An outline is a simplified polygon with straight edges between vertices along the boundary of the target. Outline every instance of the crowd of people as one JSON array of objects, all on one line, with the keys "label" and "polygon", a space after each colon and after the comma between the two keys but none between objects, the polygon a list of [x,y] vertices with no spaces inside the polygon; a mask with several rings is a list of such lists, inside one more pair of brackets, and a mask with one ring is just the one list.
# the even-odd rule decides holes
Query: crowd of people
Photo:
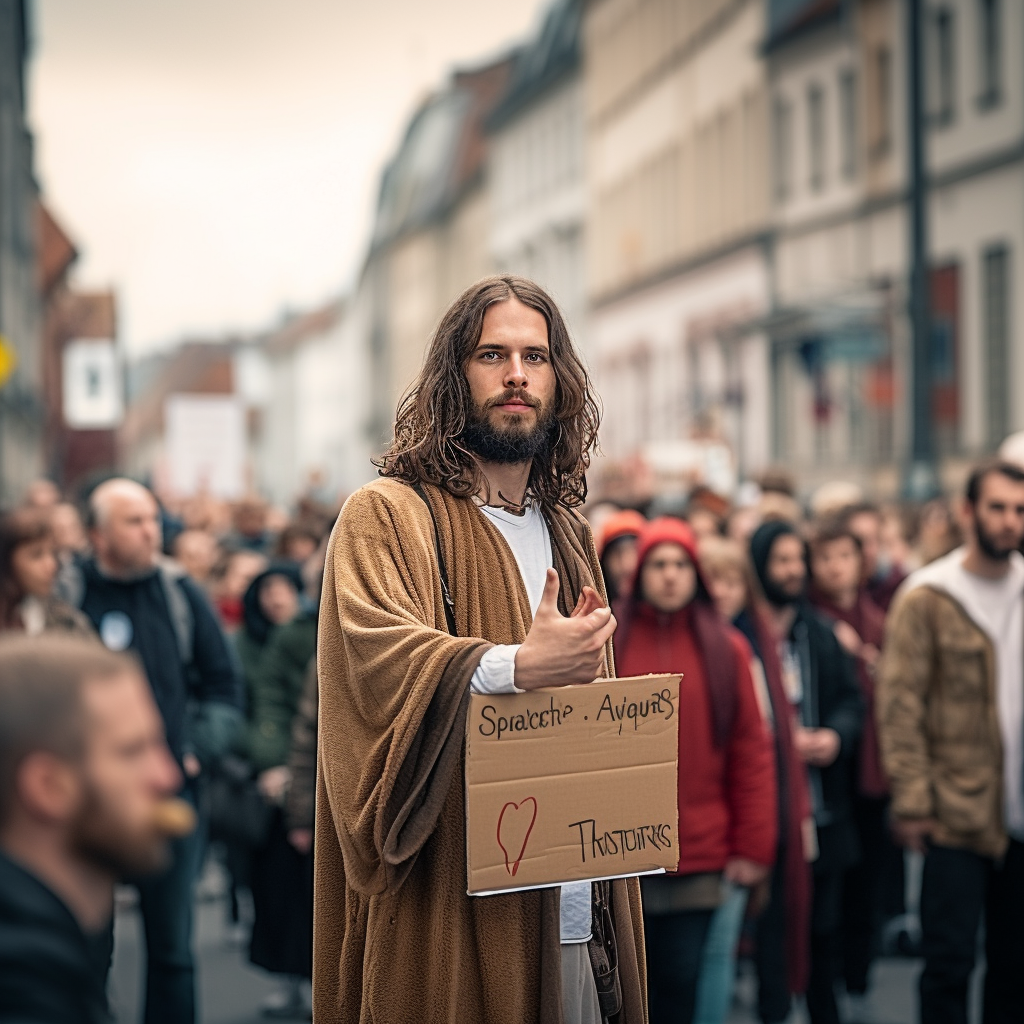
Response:
[{"label": "crowd of people", "polygon": [[[785,471],[767,472],[730,498],[696,486],[678,506],[664,497],[637,509],[584,500],[600,415],[556,304],[535,283],[506,275],[477,282],[441,318],[419,377],[399,406],[392,443],[376,462],[381,475],[335,511],[306,500],[289,519],[256,500],[167,502],[125,477],[99,482],[76,508],[42,480],[0,522],[0,633],[0,713],[0,1021],[103,1024],[114,933],[110,910],[116,880],[136,886],[146,941],[145,1024],[194,1021],[193,885],[212,849],[225,861],[236,921],[244,890],[253,897],[249,958],[282,982],[264,1013],[333,1021],[485,1020],[494,1024],[722,1024],[730,1011],[739,955],[753,961],[762,1024],[783,1024],[802,998],[812,1024],[885,1022],[885,1006],[873,1005],[871,975],[886,923],[917,913],[904,939],[923,960],[918,997],[922,1024],[965,1024],[982,919],[985,923],[984,1024],[1018,1021],[1024,999],[1024,473],[1014,461],[983,462],[970,473],[963,495],[914,508],[874,505],[849,482],[822,486],[804,502]],[[479,897],[466,896],[465,727],[468,696],[590,684],[615,669],[620,675],[679,674],[678,864],[664,875],[579,881]],[[910,893],[907,853],[924,859],[919,892]]]},{"label": "crowd of people", "polygon": [[[192,894],[207,857],[221,860],[230,880],[230,919],[248,946],[251,962],[277,976],[281,984],[263,1008],[268,1017],[309,1017],[312,955],[312,834],[315,779],[317,613],[325,552],[335,512],[312,501],[302,502],[293,517],[280,516],[265,502],[252,498],[233,505],[203,497],[184,502],[162,501],[138,482],[117,478],[99,483],[79,505],[65,500],[51,481],[34,482],[20,505],[0,517],[0,633],[49,640],[57,633],[110,652],[134,652],[152,689],[168,748],[180,772],[180,795],[198,810],[199,827],[187,835],[173,836],[166,869],[143,877],[125,876],[136,886],[147,948],[144,1020],[180,1023],[195,1019],[195,974],[192,945]],[[109,920],[96,937],[97,956],[107,974],[112,959],[113,929]]]}]

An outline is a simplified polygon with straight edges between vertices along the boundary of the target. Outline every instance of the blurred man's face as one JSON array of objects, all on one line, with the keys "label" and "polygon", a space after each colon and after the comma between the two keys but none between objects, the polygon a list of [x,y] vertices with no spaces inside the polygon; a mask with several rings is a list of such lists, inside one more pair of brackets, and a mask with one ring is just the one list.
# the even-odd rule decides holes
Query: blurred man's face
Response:
[{"label": "blurred man's face", "polygon": [[24,594],[40,598],[46,598],[51,594],[58,566],[53,542],[49,537],[19,545],[11,553],[11,568],[16,581]]},{"label": "blurred man's face", "polygon": [[136,493],[119,493],[109,496],[105,516],[94,532],[94,544],[97,554],[105,565],[119,573],[141,573],[155,566],[161,545],[162,531],[157,503],[151,494],[141,489]]},{"label": "blurred man's face", "polygon": [[50,521],[56,547],[59,552],[78,552],[86,550],[89,545],[81,519],[75,506],[69,503],[61,503],[54,508]]},{"label": "blurred man's face", "polygon": [[858,512],[848,520],[848,528],[860,540],[863,563],[863,572],[865,579],[871,579],[877,571],[881,547],[881,534],[882,524],[880,516],[870,511]]},{"label": "blurred man's face", "polygon": [[181,784],[181,775],[165,743],[162,722],[147,685],[140,675],[133,671],[114,679],[87,683],[83,692],[87,739],[86,752],[81,765],[82,793],[77,813],[70,826],[70,845],[78,856],[120,877],[155,872],[168,864],[169,848],[166,837],[156,823],[157,804],[176,793]]},{"label": "blurred man's face", "polygon": [[817,587],[830,599],[845,598],[858,590],[861,580],[862,566],[861,555],[853,538],[842,537],[836,539],[816,544],[812,547],[811,562],[812,576]]},{"label": "blurred man's face", "polygon": [[991,472],[984,478],[976,505],[965,507],[969,525],[983,554],[994,561],[1006,561],[1024,540],[1024,483],[1018,483],[998,472]]},{"label": "blurred man's face", "polygon": [[658,611],[667,614],[676,612],[687,606],[695,597],[697,586],[696,568],[682,545],[672,542],[664,542],[653,547],[644,560],[640,573],[641,594],[644,600]]},{"label": "blurred man's face", "polygon": [[485,314],[480,339],[465,368],[472,406],[462,441],[485,462],[510,463],[529,462],[546,444],[553,415],[556,381],[549,348],[547,324],[544,315],[513,298],[490,305]]},{"label": "blurred man's face", "polygon": [[729,621],[734,620],[747,605],[747,587],[743,574],[734,568],[724,567],[707,574],[707,583],[716,607],[720,614]]},{"label": "blurred man's face", "polygon": [[797,601],[803,594],[806,581],[806,567],[804,559],[804,546],[800,538],[792,534],[784,534],[776,539],[772,546],[766,567],[766,575],[779,594],[790,601]]},{"label": "blurred man's face", "polygon": [[272,575],[263,580],[259,588],[259,603],[262,611],[269,621],[276,625],[283,625],[295,618],[299,608],[299,595],[292,581],[281,575]]},{"label": "blurred man's face", "polygon": [[208,577],[217,559],[217,542],[212,535],[202,530],[187,530],[180,534],[175,543],[174,550],[175,556],[190,577],[199,582],[204,582]]}]

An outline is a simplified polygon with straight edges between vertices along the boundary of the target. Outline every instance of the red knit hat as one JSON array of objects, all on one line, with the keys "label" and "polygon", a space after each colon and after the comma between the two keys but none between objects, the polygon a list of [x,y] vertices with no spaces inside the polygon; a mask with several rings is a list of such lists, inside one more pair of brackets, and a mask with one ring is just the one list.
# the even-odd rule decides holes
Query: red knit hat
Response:
[{"label": "red knit hat", "polygon": [[632,587],[633,593],[637,592],[636,585],[645,560],[653,548],[662,543],[674,543],[680,545],[688,555],[696,570],[701,587],[706,591],[706,585],[702,574],[695,535],[688,524],[676,518],[665,516],[648,522],[638,538],[637,568]]}]

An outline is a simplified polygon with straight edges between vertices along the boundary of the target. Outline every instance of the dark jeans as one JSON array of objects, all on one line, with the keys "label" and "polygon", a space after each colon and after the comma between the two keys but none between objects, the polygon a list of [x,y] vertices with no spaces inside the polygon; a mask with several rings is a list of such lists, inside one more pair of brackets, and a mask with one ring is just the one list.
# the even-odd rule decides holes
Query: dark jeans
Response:
[{"label": "dark jeans", "polygon": [[[206,844],[202,822],[192,835],[171,842],[172,864],[164,873],[137,881],[147,954],[144,1024],[192,1024],[195,1020],[195,975],[192,948],[193,890],[201,856]],[[180,795],[195,803],[191,787]]]},{"label": "dark jeans", "polygon": [[806,995],[806,1005],[811,1024],[839,1024],[840,1020],[835,993],[841,943],[843,882],[846,870],[841,867],[815,870],[813,876],[810,973]]},{"label": "dark jeans", "polygon": [[757,920],[755,927],[755,947],[754,958],[758,979],[758,1013],[763,1024],[778,1024],[788,1018],[792,1002],[787,981],[786,928],[786,895],[784,881],[785,848],[780,846],[776,859],[776,867],[772,874],[769,903]]},{"label": "dark jeans", "polygon": [[919,984],[921,1024],[967,1024],[969,981],[974,968],[978,929],[984,911],[986,919],[986,974],[984,988],[984,1024],[1008,1024],[1020,1021],[1024,998],[1024,844],[1012,840],[1006,858],[999,864],[969,851],[933,845],[925,858],[920,908],[924,965]]},{"label": "dark jeans", "polygon": [[882,919],[882,902],[891,845],[887,818],[888,798],[857,797],[853,802],[853,816],[861,848],[862,860],[847,871],[844,882],[843,903],[843,971],[847,992],[862,994],[868,990],[870,968],[876,954]]},{"label": "dark jeans", "polygon": [[696,992],[704,946],[714,910],[693,910],[645,916],[645,927],[650,1024],[691,1024],[694,1016]]}]

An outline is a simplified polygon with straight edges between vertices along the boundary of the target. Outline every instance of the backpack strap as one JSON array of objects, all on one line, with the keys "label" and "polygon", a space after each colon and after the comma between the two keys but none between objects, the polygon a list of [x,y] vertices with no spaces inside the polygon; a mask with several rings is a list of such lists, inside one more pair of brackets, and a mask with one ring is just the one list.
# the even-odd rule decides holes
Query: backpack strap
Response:
[{"label": "backpack strap", "polygon": [[445,617],[448,631],[453,637],[458,635],[454,612],[454,604],[451,594],[446,566],[442,553],[439,541],[439,534],[436,519],[431,505],[421,484],[416,482],[412,487],[426,505],[431,518],[436,554],[439,570]]},{"label": "backpack strap", "polygon": [[194,657],[194,614],[190,603],[180,584],[181,575],[165,565],[161,565],[158,570],[173,627],[182,664],[187,667],[191,665]]}]

